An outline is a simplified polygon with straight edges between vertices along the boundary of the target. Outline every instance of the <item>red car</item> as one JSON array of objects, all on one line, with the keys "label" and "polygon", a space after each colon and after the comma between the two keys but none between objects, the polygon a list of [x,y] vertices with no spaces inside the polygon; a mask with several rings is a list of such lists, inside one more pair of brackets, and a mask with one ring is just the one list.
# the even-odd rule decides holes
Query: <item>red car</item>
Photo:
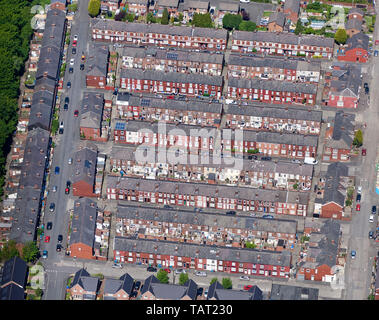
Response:
[{"label": "red car", "polygon": [[78,117],[79,111],[77,110],[74,111],[74,116],[77,117]]},{"label": "red car", "polygon": [[356,204],[356,211],[360,211],[361,206],[359,205],[361,204]]},{"label": "red car", "polygon": [[243,289],[247,291],[254,286],[252,285],[244,285]]},{"label": "red car", "polygon": [[50,236],[45,236],[45,240],[44,241],[45,243],[49,243],[50,241]]},{"label": "red car", "polygon": [[77,42],[78,41],[74,40],[72,46],[75,47],[77,46]]},{"label": "red car", "polygon": [[168,96],[167,95],[167,99],[174,99],[174,96],[172,95]]},{"label": "red car", "polygon": [[362,156],[366,156],[366,149],[363,148],[362,151]]},{"label": "red car", "polygon": [[163,270],[167,272],[167,273],[171,273],[171,270],[167,268]]},{"label": "red car", "polygon": [[379,40],[375,40],[375,45],[379,45]]}]

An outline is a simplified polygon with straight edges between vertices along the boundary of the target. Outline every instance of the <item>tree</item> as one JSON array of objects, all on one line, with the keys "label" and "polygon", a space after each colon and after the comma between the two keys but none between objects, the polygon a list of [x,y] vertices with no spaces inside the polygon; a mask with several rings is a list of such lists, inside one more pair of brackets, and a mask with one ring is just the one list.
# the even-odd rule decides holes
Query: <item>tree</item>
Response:
[{"label": "tree", "polygon": [[255,31],[257,27],[255,23],[251,21],[245,21],[245,20],[241,22],[238,28],[239,30],[244,31]]},{"label": "tree", "polygon": [[232,280],[229,278],[223,278],[222,281],[222,285],[224,289],[231,289],[232,287]]},{"label": "tree", "polygon": [[22,250],[22,258],[27,262],[31,262],[35,261],[38,255],[39,251],[38,246],[37,248],[36,242],[32,241],[30,241],[25,244]]},{"label": "tree", "polygon": [[181,273],[179,277],[179,283],[180,285],[184,285],[189,279],[189,277],[187,273]]},{"label": "tree", "polygon": [[250,248],[253,249],[257,247],[257,245],[253,242],[255,241],[250,241],[252,242],[246,242],[245,245],[246,248]]},{"label": "tree", "polygon": [[348,37],[345,29],[341,28],[340,29],[339,28],[335,34],[335,38],[334,36],[335,41],[339,44],[345,44]]},{"label": "tree", "polygon": [[183,20],[183,13],[179,13],[179,17],[178,18],[179,22],[182,22]]},{"label": "tree", "polygon": [[217,279],[219,278],[215,277],[211,279],[210,284],[211,285],[215,282],[219,280]]},{"label": "tree", "polygon": [[153,14],[154,13],[149,12],[147,15],[147,22],[150,23],[148,22],[152,23],[156,23],[156,19]]},{"label": "tree", "polygon": [[167,8],[165,8],[162,15],[161,22],[162,25],[168,25],[169,23],[169,14]]},{"label": "tree", "polygon": [[296,24],[296,27],[294,33],[297,35],[301,34],[304,30],[304,26],[302,24],[300,19],[299,19]]},{"label": "tree", "polygon": [[115,15],[115,21],[123,21],[126,16],[126,11],[124,10],[120,10],[118,14]]},{"label": "tree", "polygon": [[1,261],[5,261],[10,259],[16,256],[19,256],[19,252],[16,246],[16,242],[13,240],[8,240],[10,241],[6,242],[0,252],[0,259]]},{"label": "tree", "polygon": [[242,17],[240,15],[236,15],[227,13],[228,14],[225,14],[222,21],[223,23],[223,28],[230,30],[234,29],[238,29],[238,28],[242,21]]},{"label": "tree", "polygon": [[191,24],[196,27],[210,28],[213,26],[212,19],[210,15],[210,13],[202,14],[195,13],[192,20]]},{"label": "tree", "polygon": [[99,14],[100,10],[101,4],[100,0],[90,0],[89,4],[88,5],[88,13],[91,17],[95,17]]},{"label": "tree", "polygon": [[355,134],[353,142],[353,145],[357,147],[361,147],[363,144],[363,134],[361,130],[360,129],[356,131]]},{"label": "tree", "polygon": [[168,274],[165,270],[161,269],[160,269],[157,274],[157,278],[161,283],[165,283],[165,284],[169,283],[169,279]]},{"label": "tree", "polygon": [[37,297],[41,297],[43,292],[42,289],[38,288],[35,290],[35,293]]}]

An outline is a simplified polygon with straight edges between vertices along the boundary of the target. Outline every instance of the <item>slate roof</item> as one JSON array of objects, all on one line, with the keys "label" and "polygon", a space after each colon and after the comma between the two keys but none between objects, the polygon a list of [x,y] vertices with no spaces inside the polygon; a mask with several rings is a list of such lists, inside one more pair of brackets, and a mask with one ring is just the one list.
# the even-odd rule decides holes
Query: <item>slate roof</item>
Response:
[{"label": "slate roof", "polygon": [[288,10],[292,10],[291,11],[298,14],[299,13],[300,5],[300,0],[285,0],[284,7],[284,11]]},{"label": "slate roof", "polygon": [[329,165],[326,173],[325,174],[326,179],[325,184],[324,195],[322,199],[316,199],[315,202],[320,203],[324,205],[330,202],[334,202],[338,204],[343,208],[345,204],[345,197],[344,193],[345,188],[340,185],[340,177],[348,177],[348,168],[344,163],[339,162],[337,163],[333,163]]},{"label": "slate roof", "polygon": [[334,44],[334,39],[311,35],[304,35],[298,36],[292,33],[283,33],[267,32],[259,31],[255,32],[243,31],[234,31],[233,34],[232,39],[235,40],[254,41],[266,43],[279,43],[297,45],[307,45],[321,47],[326,47],[333,48]]},{"label": "slate roof", "polygon": [[164,209],[147,207],[139,207],[122,204],[117,205],[117,218],[130,219],[137,219],[170,223],[191,224],[213,227],[217,223],[218,226],[224,228],[236,228],[263,231],[286,234],[295,234],[297,223],[295,220],[271,219],[241,216],[237,217],[232,217],[221,214],[207,213],[206,212],[198,213],[190,211]]},{"label": "slate roof", "polygon": [[91,128],[100,128],[102,120],[104,103],[104,94],[95,92],[84,92],[83,98],[81,106],[80,127]]},{"label": "slate roof", "polygon": [[111,294],[115,294],[121,290],[123,290],[129,295],[132,293],[134,284],[134,279],[127,273],[123,274],[119,279],[105,279],[104,291],[104,295]]},{"label": "slate roof", "polygon": [[191,298],[192,300],[196,300],[197,294],[197,284],[193,280],[189,280],[183,285],[164,284],[159,281],[154,275],[150,275],[145,281],[143,287],[141,291],[141,295],[146,294],[144,293],[148,292],[152,293],[157,299],[170,300],[179,300],[187,296]]},{"label": "slate roof", "polygon": [[274,202],[289,203],[297,203],[307,205],[309,197],[308,193],[304,193],[285,191],[281,191],[262,189],[253,189],[245,187],[218,186],[199,183],[187,183],[168,181],[161,181],[157,182],[152,180],[129,178],[121,178],[113,176],[109,176],[107,180],[107,188],[116,188],[132,190],[136,190],[150,192],[156,190],[156,185],[158,188],[158,192],[167,193],[189,195],[199,195],[211,197],[226,198],[232,198],[250,200],[270,201]]},{"label": "slate roof", "polygon": [[18,257],[13,257],[4,263],[2,279],[0,287],[2,288],[12,283],[16,285],[21,288],[25,288],[27,277],[28,267],[25,261]]},{"label": "slate roof", "polygon": [[146,6],[148,5],[150,0],[126,0],[126,3],[133,4],[147,5]]},{"label": "slate roof", "polygon": [[359,8],[354,7],[350,9],[348,14],[350,15],[351,14],[360,14],[363,18],[364,14],[363,10]]},{"label": "slate roof", "polygon": [[92,45],[89,50],[90,54],[89,52],[87,63],[87,71],[86,75],[89,76],[95,76],[106,77],[107,75],[109,48],[106,46]]},{"label": "slate roof", "polygon": [[[222,109],[222,104],[218,103],[201,101],[196,100],[192,101],[185,101],[173,99],[166,99],[143,96],[141,97],[135,95],[131,95],[128,100],[129,102],[129,106],[140,106],[152,108],[163,109],[176,110],[180,113],[181,111],[196,112],[203,112],[216,113],[221,115]],[[123,99],[121,94],[120,100]],[[119,97],[116,98],[119,99]]]},{"label": "slate roof", "polygon": [[54,93],[55,91],[56,81],[50,78],[45,77],[41,77],[43,78],[36,79],[36,81],[34,89],[35,93],[37,91],[44,90],[51,91],[49,92]]},{"label": "slate roof", "polygon": [[[332,219],[329,219],[324,221],[323,225],[321,227],[320,232],[315,232],[310,235],[309,245],[307,259],[314,261],[309,263],[317,265],[316,267],[324,265],[331,267],[335,266],[337,258],[341,228],[339,222]],[[300,264],[300,267],[307,268],[309,262],[304,262]]]},{"label": "slate roof", "polygon": [[293,60],[264,56],[266,57],[251,56],[235,54],[231,53],[229,57],[228,66],[233,65],[252,67],[268,67],[280,69],[289,69],[296,70],[297,68],[298,62],[297,60]]},{"label": "slate roof", "polygon": [[145,35],[154,33],[172,35],[194,37],[206,37],[214,39],[221,39],[226,41],[228,32],[224,29],[200,28],[194,27],[178,26],[155,24],[127,23],[106,19],[91,19],[91,25],[92,29],[107,30],[119,31],[124,32],[134,32]]},{"label": "slate roof", "polygon": [[48,46],[54,46],[61,50],[64,40],[65,23],[66,17],[66,12],[58,9],[51,9],[47,12],[46,16],[44,33],[41,48]]},{"label": "slate roof", "polygon": [[360,89],[361,81],[361,67],[357,65],[352,64],[340,63],[334,63],[334,66],[338,66],[339,70],[332,70],[332,79],[330,85],[331,90],[330,94],[337,94],[343,96],[350,97],[354,97],[358,98]]},{"label": "slate roof", "polygon": [[348,30],[355,29],[353,30],[358,30],[360,31],[362,27],[362,20],[358,19],[350,19],[346,22],[345,27],[345,29]]},{"label": "slate roof", "polygon": [[280,108],[271,106],[267,106],[245,105],[241,106],[233,104],[229,104],[224,106],[224,113],[234,115],[242,115],[258,117],[267,118],[274,118],[289,119],[310,121],[321,122],[322,118],[322,111],[307,110],[303,110],[298,108]]},{"label": "slate roof", "polygon": [[[200,259],[208,259],[230,261],[243,263],[242,262],[256,263],[284,267],[290,266],[291,258],[291,254],[287,251],[272,251],[249,249],[245,248],[243,249],[239,248],[198,245],[190,243],[176,243],[165,241],[161,241],[142,239],[137,239],[121,237],[116,236],[114,242],[114,250],[119,251],[126,251],[143,253],[160,254],[185,257],[197,257]],[[146,290],[146,285],[145,283],[143,290]]]},{"label": "slate roof", "polygon": [[362,32],[358,32],[360,33],[355,34],[351,37],[347,39],[346,44],[346,51],[357,48],[359,48],[363,49],[367,51],[369,46],[369,37],[365,34]]},{"label": "slate roof", "polygon": [[157,0],[157,3],[158,7],[176,8],[177,8],[179,4],[179,0]]},{"label": "slate roof", "polygon": [[24,288],[20,288],[19,286],[12,284],[9,285],[3,288],[0,288],[0,300],[23,300],[25,299],[25,295]]},{"label": "slate roof", "polygon": [[120,73],[120,79],[125,78],[145,80],[149,80],[166,82],[183,83],[204,84],[216,86],[222,86],[223,82],[223,77],[219,76],[210,76],[199,74],[191,73],[193,74],[187,74],[179,72],[167,72],[151,70],[128,69],[122,69]]},{"label": "slate roof", "polygon": [[239,3],[237,2],[219,2],[218,5],[218,9],[219,11],[223,11],[233,13],[238,13],[239,11]]},{"label": "slate roof", "polygon": [[124,56],[138,58],[143,58],[151,56],[155,57],[156,59],[169,60],[192,62],[204,63],[221,64],[223,63],[224,56],[220,54],[214,53],[196,52],[180,50],[175,50],[155,48],[124,47],[122,54]]},{"label": "slate roof", "polygon": [[[75,273],[74,278],[71,284],[70,288],[71,288],[78,284],[79,286],[83,288],[84,291],[97,293],[99,286],[100,282],[98,278],[96,277],[91,277],[89,273],[84,269],[82,268]],[[91,295],[86,298],[92,298]]]},{"label": "slate roof", "polygon": [[333,140],[328,140],[326,144],[327,147],[339,148],[344,149],[350,149],[352,145],[354,136],[354,132],[355,126],[354,127],[355,115],[353,114],[347,114],[342,111],[338,111],[335,116],[333,128],[333,133],[331,139]]},{"label": "slate roof", "polygon": [[40,54],[38,64],[37,66],[36,79],[38,79],[45,76],[55,81],[59,80],[60,66],[60,62],[61,52],[60,47],[50,46],[43,46],[40,50]]},{"label": "slate roof", "polygon": [[96,166],[97,158],[97,149],[96,145],[89,143],[85,143],[80,150],[76,151],[73,157],[72,172],[72,176],[71,181],[73,184],[79,181],[84,181],[90,185],[94,185],[95,181]]},{"label": "slate roof", "polygon": [[183,4],[183,8],[184,10],[193,9],[208,10],[209,8],[209,1],[193,0],[185,0]]},{"label": "slate roof", "polygon": [[319,293],[319,289],[315,288],[308,288],[288,285],[272,284],[270,300],[318,300]]},{"label": "slate roof", "polygon": [[74,211],[72,221],[70,240],[70,245],[77,244],[84,244],[92,248],[93,248],[94,244],[96,224],[97,212],[97,203],[89,198],[80,198],[74,202]]},{"label": "slate roof", "polygon": [[55,104],[55,98],[53,92],[46,90],[39,90],[34,92],[32,100],[32,104],[30,109],[30,113],[28,125],[28,131],[38,127],[46,130],[50,130],[50,125],[53,105]]},{"label": "slate roof", "polygon": [[270,23],[274,22],[278,25],[282,27],[284,26],[285,22],[285,16],[283,12],[278,12],[276,11],[270,15],[268,23]]},{"label": "slate roof", "polygon": [[229,289],[224,289],[222,285],[217,281],[216,281],[209,286],[207,297],[207,300],[214,300],[212,299],[219,300],[262,300],[263,298],[262,291],[255,285],[247,291],[241,291]]},{"label": "slate roof", "polygon": [[228,87],[242,88],[251,89],[257,89],[274,91],[279,92],[290,92],[310,94],[317,94],[317,85],[305,83],[295,83],[283,81],[275,80],[248,79],[234,78],[230,78],[228,81]]}]

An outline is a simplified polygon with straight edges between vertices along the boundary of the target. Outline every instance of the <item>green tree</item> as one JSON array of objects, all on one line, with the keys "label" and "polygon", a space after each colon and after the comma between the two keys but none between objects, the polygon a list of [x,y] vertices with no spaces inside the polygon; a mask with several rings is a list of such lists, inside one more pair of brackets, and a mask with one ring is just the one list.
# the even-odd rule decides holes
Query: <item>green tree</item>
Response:
[{"label": "green tree", "polygon": [[211,285],[215,282],[219,280],[217,279],[219,278],[215,277],[211,279],[210,284]]},{"label": "green tree", "polygon": [[255,241],[250,241],[252,242],[247,242],[245,243],[245,247],[248,248],[254,249],[258,246],[253,242]]},{"label": "green tree", "polygon": [[42,289],[38,288],[35,290],[35,293],[37,297],[41,297],[43,292]]},{"label": "green tree", "polygon": [[165,8],[162,15],[161,22],[162,25],[168,25],[169,23],[169,14],[167,8]]},{"label": "green tree", "polygon": [[304,26],[302,24],[300,19],[299,19],[296,24],[296,27],[294,33],[297,35],[301,34],[304,30]]},{"label": "green tree", "polygon": [[179,13],[179,17],[178,18],[179,22],[182,22],[183,20],[183,13]]},{"label": "green tree", "polygon": [[238,30],[238,28],[242,21],[242,16],[237,14],[237,15],[226,13],[228,14],[225,14],[222,21],[223,23],[223,28],[230,30],[234,29]]},{"label": "green tree", "polygon": [[161,283],[165,283],[165,284],[169,283],[169,279],[168,274],[165,270],[161,269],[160,269],[157,274],[157,278]]},{"label": "green tree", "polygon": [[196,27],[210,28],[214,26],[213,25],[212,19],[210,15],[210,13],[202,14],[195,13],[192,20],[191,24]]},{"label": "green tree", "polygon": [[189,277],[187,273],[181,273],[179,277],[179,283],[180,285],[184,285],[189,279]]},{"label": "green tree", "polygon": [[257,27],[255,23],[251,21],[249,21],[243,20],[240,24],[238,28],[239,30],[244,31],[255,31]]},{"label": "green tree", "polygon": [[38,255],[39,251],[38,246],[37,248],[36,242],[32,241],[26,243],[25,244],[22,250],[22,258],[27,262],[31,262],[35,261]]},{"label": "green tree", "polygon": [[334,36],[335,41],[339,44],[345,44],[348,37],[345,29],[341,28],[340,29],[339,28],[335,34],[335,38]]},{"label": "green tree", "polygon": [[153,14],[154,13],[149,12],[147,15],[147,22],[154,23],[156,23],[156,19]]},{"label": "green tree", "polygon": [[223,278],[222,281],[222,285],[224,289],[232,289],[232,280],[229,278]]},{"label": "green tree", "polygon": [[363,144],[363,134],[361,130],[360,129],[356,131],[355,134],[353,142],[353,145],[357,147],[361,147]]},{"label": "green tree", "polygon": [[19,256],[19,252],[16,246],[16,242],[13,240],[8,240],[10,241],[6,242],[0,252],[0,259],[1,261],[5,261],[10,259],[16,256]]},{"label": "green tree", "polygon": [[88,12],[91,17],[96,17],[100,12],[101,3],[100,0],[90,0],[90,1],[88,5]]}]

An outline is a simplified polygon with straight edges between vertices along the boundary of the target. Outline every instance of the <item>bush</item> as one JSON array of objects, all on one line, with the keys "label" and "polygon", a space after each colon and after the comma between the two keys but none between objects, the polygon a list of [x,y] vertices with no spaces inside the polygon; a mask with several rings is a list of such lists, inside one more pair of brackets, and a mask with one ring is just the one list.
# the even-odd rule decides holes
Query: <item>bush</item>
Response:
[{"label": "bush", "polygon": [[227,13],[228,14],[225,14],[222,20],[223,26],[223,28],[230,30],[234,29],[238,30],[238,28],[242,21],[242,17],[240,15],[236,15]]},{"label": "bush", "polygon": [[184,285],[189,279],[189,277],[187,273],[181,273],[179,277],[179,283],[180,285]]},{"label": "bush", "polygon": [[348,37],[345,29],[340,28],[340,30],[339,28],[335,34],[335,38],[334,36],[335,41],[339,44],[345,44]]},{"label": "bush", "polygon": [[160,269],[157,274],[157,278],[161,283],[165,283],[165,284],[169,283],[169,279],[168,274],[165,270],[161,269]]},{"label": "bush", "polygon": [[92,17],[96,17],[100,12],[100,8],[101,4],[100,0],[90,0],[89,4],[88,5],[88,14]]},{"label": "bush", "polygon": [[224,288],[225,289],[232,289],[232,280],[229,278],[223,278],[222,281],[222,285]]}]

